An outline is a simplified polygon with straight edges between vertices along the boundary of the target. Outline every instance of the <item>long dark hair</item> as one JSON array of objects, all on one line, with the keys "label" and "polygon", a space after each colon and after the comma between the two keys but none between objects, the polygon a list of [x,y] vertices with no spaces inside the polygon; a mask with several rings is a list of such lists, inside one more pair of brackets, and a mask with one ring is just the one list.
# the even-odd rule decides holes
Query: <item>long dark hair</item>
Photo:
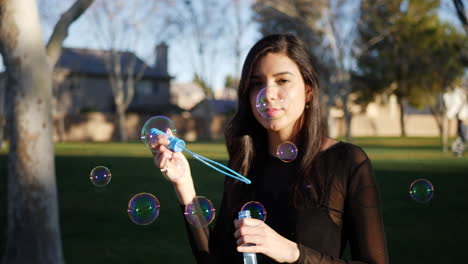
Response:
[{"label": "long dark hair", "polygon": [[[312,195],[312,199],[319,203],[323,196],[324,179],[317,178],[319,174],[316,174],[316,160],[326,136],[326,132],[320,107],[319,84],[315,69],[313,66],[307,46],[296,36],[289,34],[273,34],[265,37],[258,41],[250,50],[243,66],[242,73],[238,88],[238,103],[237,112],[227,126],[225,131],[226,143],[229,156],[229,164],[231,168],[242,174],[251,177],[255,162],[268,153],[267,138],[267,131],[255,118],[250,107],[249,92],[251,85],[251,76],[255,64],[268,53],[283,53],[296,63],[308,88],[312,90],[310,101],[306,103],[306,107],[302,116],[302,124],[296,137],[300,154],[298,158],[299,168],[297,180],[291,190],[291,196],[295,205]],[[304,191],[305,187],[312,184],[318,188],[311,190]]]}]

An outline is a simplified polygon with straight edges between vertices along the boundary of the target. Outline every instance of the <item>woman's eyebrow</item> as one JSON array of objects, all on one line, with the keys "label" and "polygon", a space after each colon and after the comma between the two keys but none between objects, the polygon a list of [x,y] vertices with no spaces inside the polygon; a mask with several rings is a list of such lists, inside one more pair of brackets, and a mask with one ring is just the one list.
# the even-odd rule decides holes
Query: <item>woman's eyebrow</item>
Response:
[{"label": "woman's eyebrow", "polygon": [[[294,76],[294,74],[288,71],[283,71],[285,72],[280,72],[273,74],[273,78],[274,77],[281,75],[289,74],[293,76]],[[252,75],[251,78],[254,79],[261,79],[261,76],[259,75]]]},{"label": "woman's eyebrow", "polygon": [[276,73],[272,76],[276,76],[275,77],[280,75],[289,74],[293,76],[294,76],[294,74],[288,71],[284,71],[286,72],[282,72]]}]

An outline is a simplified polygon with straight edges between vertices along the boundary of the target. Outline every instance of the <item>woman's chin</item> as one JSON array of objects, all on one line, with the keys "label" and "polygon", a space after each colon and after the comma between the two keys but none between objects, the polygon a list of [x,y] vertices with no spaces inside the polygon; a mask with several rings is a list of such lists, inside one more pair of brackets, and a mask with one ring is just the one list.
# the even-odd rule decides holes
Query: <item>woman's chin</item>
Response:
[{"label": "woman's chin", "polygon": [[283,127],[284,129],[285,124],[282,123],[285,123],[280,121],[282,120],[265,120],[262,125],[263,125],[264,128],[270,131],[276,131],[274,132],[280,131]]}]

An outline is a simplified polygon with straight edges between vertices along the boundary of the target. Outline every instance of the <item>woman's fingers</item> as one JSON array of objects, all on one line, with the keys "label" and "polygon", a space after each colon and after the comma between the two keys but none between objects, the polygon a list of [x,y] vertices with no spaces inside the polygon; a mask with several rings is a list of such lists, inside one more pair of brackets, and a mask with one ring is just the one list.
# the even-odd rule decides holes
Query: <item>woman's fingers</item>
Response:
[{"label": "woman's fingers", "polygon": [[260,228],[254,227],[243,226],[241,227],[235,231],[234,235],[236,239],[242,236],[255,234],[259,234],[262,230]]},{"label": "woman's fingers", "polygon": [[243,218],[245,219],[235,220],[234,219],[234,224],[236,229],[240,228],[242,226],[248,226],[255,227],[263,225],[265,223],[261,220],[252,218]]},{"label": "woman's fingers", "polygon": [[258,246],[259,245],[262,243],[262,236],[260,235],[242,235],[236,242],[237,246],[239,246],[247,244],[254,244]]},{"label": "woman's fingers", "polygon": [[154,152],[154,150],[159,151],[160,146],[165,146],[169,145],[170,142],[167,136],[165,135],[157,135],[150,143],[150,147]]},{"label": "woman's fingers", "polygon": [[167,160],[171,158],[172,158],[173,153],[164,146],[161,145],[157,150],[158,150],[158,152],[154,154],[154,158],[155,164],[158,168],[163,169],[167,164]]}]

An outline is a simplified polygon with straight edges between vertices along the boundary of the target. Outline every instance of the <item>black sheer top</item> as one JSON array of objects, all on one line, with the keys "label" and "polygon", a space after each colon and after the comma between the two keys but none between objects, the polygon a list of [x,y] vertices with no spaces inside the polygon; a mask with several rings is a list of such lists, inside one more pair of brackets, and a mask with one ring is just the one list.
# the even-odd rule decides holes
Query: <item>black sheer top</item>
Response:
[{"label": "black sheer top", "polygon": [[[266,157],[260,167],[255,168],[257,173],[252,179],[252,185],[247,185],[227,177],[221,206],[214,229],[193,227],[186,222],[190,243],[195,257],[198,263],[243,263],[242,256],[236,249],[234,221],[243,204],[253,200],[263,203],[267,212],[266,223],[278,233],[288,239],[298,244],[300,253],[297,263],[319,264],[356,263],[368,263],[383,264],[388,263],[388,258],[379,195],[370,160],[361,148],[349,143],[340,142],[319,153],[317,173],[324,177],[328,183],[322,186],[324,195],[321,200],[306,200],[300,204],[293,204],[290,195],[291,185],[298,173],[298,162],[285,163],[272,156]],[[277,263],[266,256],[257,254],[258,263]],[[341,258],[348,242],[350,247],[351,259],[346,261]],[[318,192],[316,185],[304,184],[302,192]]]}]

